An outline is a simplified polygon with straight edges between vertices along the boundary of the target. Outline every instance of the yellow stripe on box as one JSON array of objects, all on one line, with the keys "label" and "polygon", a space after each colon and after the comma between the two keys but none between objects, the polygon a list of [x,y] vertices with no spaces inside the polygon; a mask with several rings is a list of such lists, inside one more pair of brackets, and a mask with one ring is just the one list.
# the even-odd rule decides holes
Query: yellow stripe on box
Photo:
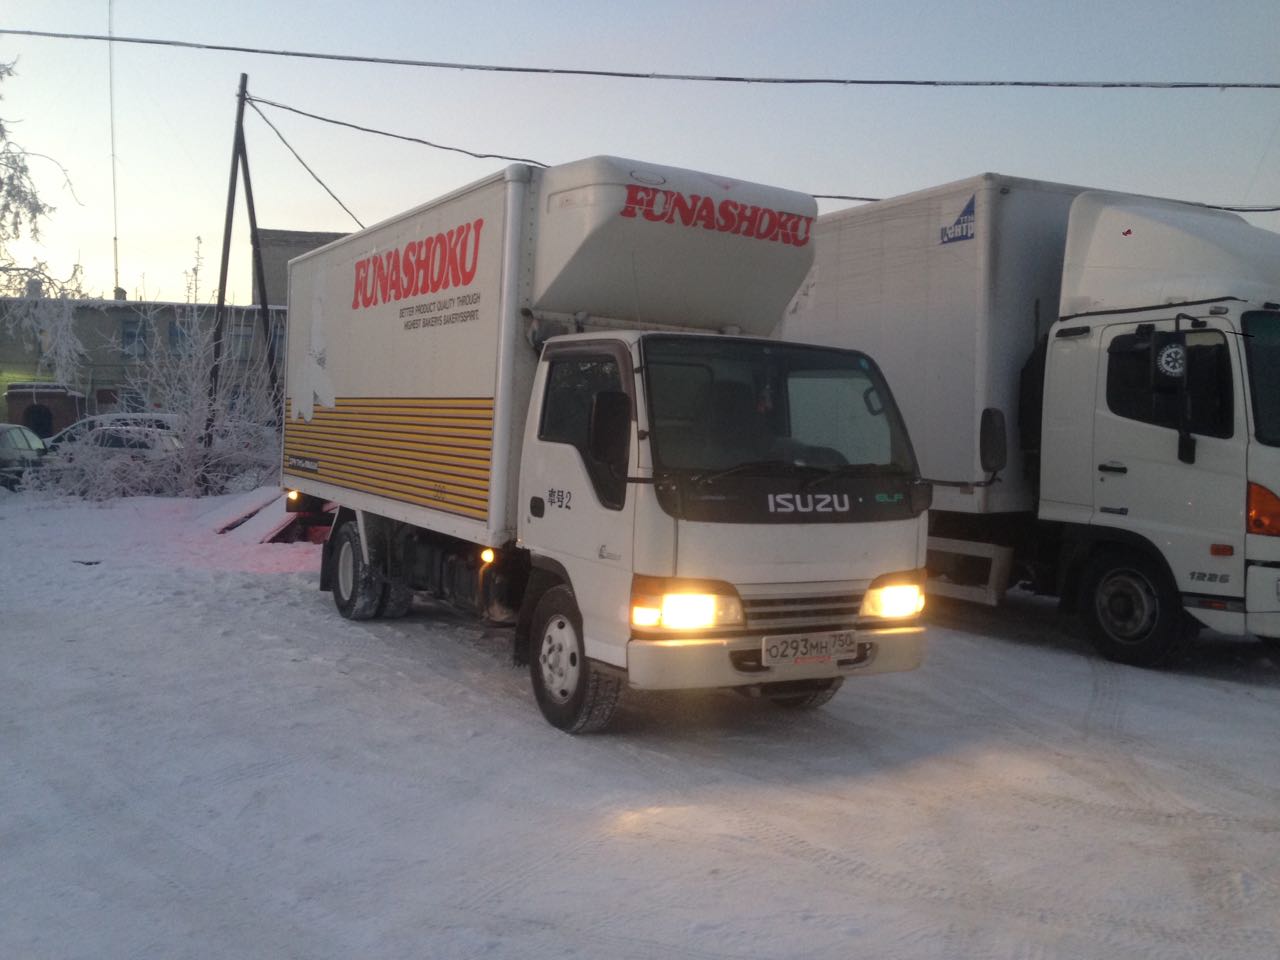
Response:
[{"label": "yellow stripe on box", "polygon": [[[480,520],[487,520],[493,435],[493,398],[339,398],[334,407],[317,407],[310,422],[292,418],[292,402],[285,402],[284,451],[286,472],[312,476],[327,483]],[[315,469],[299,467],[302,462]]]}]

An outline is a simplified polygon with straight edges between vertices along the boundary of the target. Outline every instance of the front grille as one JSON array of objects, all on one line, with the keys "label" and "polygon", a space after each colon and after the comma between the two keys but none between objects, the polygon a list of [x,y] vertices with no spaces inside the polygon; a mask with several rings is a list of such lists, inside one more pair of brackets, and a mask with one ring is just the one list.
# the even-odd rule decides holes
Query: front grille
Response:
[{"label": "front grille", "polygon": [[754,633],[770,634],[853,628],[863,599],[861,594],[846,593],[835,595],[796,597],[743,597],[742,602],[748,630]]}]

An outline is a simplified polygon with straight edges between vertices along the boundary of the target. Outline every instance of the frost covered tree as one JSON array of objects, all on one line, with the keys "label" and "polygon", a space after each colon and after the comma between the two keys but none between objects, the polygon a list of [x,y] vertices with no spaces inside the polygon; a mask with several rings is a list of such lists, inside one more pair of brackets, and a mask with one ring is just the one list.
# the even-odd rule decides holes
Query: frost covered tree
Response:
[{"label": "frost covered tree", "polygon": [[[24,236],[39,240],[41,223],[54,211],[40,196],[29,168],[29,160],[34,157],[57,163],[47,157],[29,152],[11,138],[9,123],[0,116],[0,296],[16,298],[0,318],[9,330],[28,342],[39,345],[43,364],[58,382],[74,383],[86,353],[74,327],[75,301],[83,298],[80,267],[76,265],[65,279],[55,276],[44,261],[18,264],[12,250],[13,242]],[[14,63],[0,63],[0,83],[14,75]]]},{"label": "frost covered tree", "polygon": [[[127,374],[127,391],[144,398],[148,409],[171,415],[182,446],[177,474],[178,491],[188,495],[231,488],[246,488],[273,481],[280,468],[280,446],[277,403],[272,393],[265,346],[259,333],[256,308],[228,307],[220,347],[210,306],[187,303],[175,309],[138,304],[151,342],[142,360]],[[220,359],[216,397],[211,386],[216,348]]]}]

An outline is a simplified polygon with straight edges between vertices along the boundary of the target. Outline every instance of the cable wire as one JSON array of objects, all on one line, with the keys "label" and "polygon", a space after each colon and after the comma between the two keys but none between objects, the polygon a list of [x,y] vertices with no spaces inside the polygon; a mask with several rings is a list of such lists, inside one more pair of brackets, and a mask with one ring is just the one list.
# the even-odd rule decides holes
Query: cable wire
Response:
[{"label": "cable wire", "polygon": [[1280,82],[1142,81],[1043,81],[871,79],[715,75],[499,65],[389,58],[275,49],[152,38],[128,37],[0,28],[0,35],[115,42],[269,56],[467,71],[481,71],[503,73],[650,80],[751,84],[934,87],[988,87],[1083,89],[1133,89],[1280,90]]},{"label": "cable wire", "polygon": [[543,167],[548,164],[536,160],[493,153],[479,153],[459,147],[446,145],[407,135],[380,130],[316,114],[280,103],[250,95],[247,99],[253,103],[261,103],[319,121],[364,132],[415,143],[441,150],[459,153],[478,159],[501,159]]},{"label": "cable wire", "polygon": [[[460,153],[479,159],[500,159],[543,167],[549,166],[544,162],[531,159],[493,153],[480,153],[423,139],[360,125],[317,114],[264,98],[247,95],[246,99],[254,108],[256,112],[266,120],[265,116],[256,104],[262,104],[322,122],[352,129],[366,133],[398,139],[423,145],[436,149]],[[1218,205],[1205,203],[1200,206],[1234,212],[1280,212],[1280,205]],[[884,198],[836,194],[816,194],[810,194],[817,199],[828,199],[861,202],[878,202]],[[283,141],[283,137],[273,125],[272,128]]]},{"label": "cable wire", "polygon": [[276,135],[303,167],[329,195],[356,223],[362,230],[366,225],[348,208],[300,156],[283,135],[262,112],[256,105],[255,98],[246,96],[246,100],[250,106]]}]

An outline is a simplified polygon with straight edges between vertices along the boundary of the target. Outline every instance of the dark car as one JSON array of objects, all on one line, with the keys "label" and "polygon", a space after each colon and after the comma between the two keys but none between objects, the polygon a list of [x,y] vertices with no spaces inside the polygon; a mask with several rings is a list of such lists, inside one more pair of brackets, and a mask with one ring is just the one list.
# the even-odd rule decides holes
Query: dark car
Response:
[{"label": "dark car", "polygon": [[15,489],[27,471],[37,466],[40,460],[47,452],[45,444],[34,432],[23,426],[15,424],[0,424],[0,485],[11,490]]}]

